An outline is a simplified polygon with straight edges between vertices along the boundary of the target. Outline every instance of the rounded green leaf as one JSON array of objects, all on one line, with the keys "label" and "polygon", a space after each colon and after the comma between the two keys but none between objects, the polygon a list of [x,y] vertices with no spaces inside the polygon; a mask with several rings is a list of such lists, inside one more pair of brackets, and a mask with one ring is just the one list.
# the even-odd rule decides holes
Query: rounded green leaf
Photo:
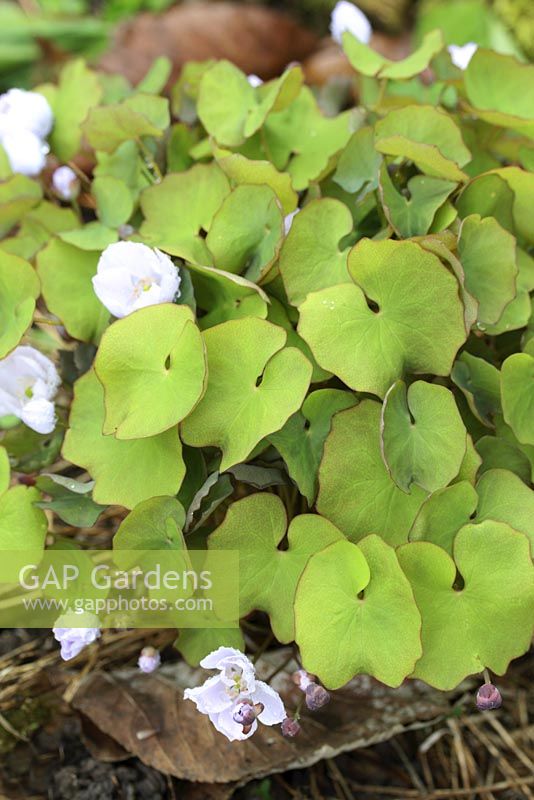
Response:
[{"label": "rounded green leaf", "polygon": [[534,446],[534,357],[526,353],[515,353],[507,358],[502,365],[501,374],[501,388],[503,412],[505,421],[509,424],[520,443]]},{"label": "rounded green leaf", "polygon": [[0,550],[40,550],[44,548],[48,524],[45,513],[35,505],[42,497],[39,491],[34,487],[16,486],[3,493],[0,497]]},{"label": "rounded green leaf", "polygon": [[173,497],[152,497],[138,504],[123,521],[113,539],[113,550],[187,550],[182,532],[185,522],[185,512],[181,504]]},{"label": "rounded green leaf", "polygon": [[518,531],[524,533],[530,538],[534,554],[534,491],[528,486],[515,474],[505,469],[492,469],[483,473],[478,482],[476,488],[479,498],[476,516],[476,521],[478,522],[490,519],[506,523]]},{"label": "rounded green leaf", "polygon": [[30,264],[17,256],[8,254],[0,250],[0,358],[2,358],[18,344],[24,333],[31,323],[35,307],[35,302],[40,293],[40,285],[38,277]]},{"label": "rounded green leaf", "polygon": [[221,647],[230,647],[244,652],[245,648],[244,638],[240,627],[233,628],[185,628],[180,631],[179,637],[174,644],[175,649],[179,651],[190,666],[197,666],[204,657]]},{"label": "rounded green leaf", "polygon": [[[454,543],[454,560],[441,548],[427,542],[416,542],[402,546],[398,551],[399,561],[411,584],[422,619],[422,636],[423,654],[412,675],[442,690],[451,690],[467,676],[487,668],[500,676],[505,672],[510,661],[526,652],[530,646],[534,620],[534,569],[527,537],[502,523],[489,520],[478,524],[465,525],[458,533]],[[455,588],[458,570],[463,580],[463,589]]]},{"label": "rounded green leaf", "polygon": [[186,172],[168,175],[159,183],[142,192],[140,198],[141,209],[145,218],[140,231],[144,241],[169,253],[200,264],[211,265],[211,257],[201,233],[209,230],[213,217],[230,191],[228,179],[217,164],[196,164]]},{"label": "rounded green leaf", "polygon": [[300,307],[299,333],[309,345],[319,365],[335,374],[353,389],[384,396],[391,384],[407,373],[431,373],[437,375],[449,375],[456,352],[466,339],[458,282],[436,256],[412,242],[374,241],[363,239],[349,252],[348,269],[354,283],[342,284],[311,293]]},{"label": "rounded green leaf", "polygon": [[468,524],[477,507],[478,497],[474,487],[467,481],[462,481],[437,491],[432,494],[425,500],[416,517],[409,534],[410,541],[425,541],[434,543],[442,548],[452,555],[453,542],[457,532],[466,524]]},{"label": "rounded green leaf", "polygon": [[40,251],[37,260],[37,270],[41,283],[43,296],[50,311],[60,319],[71,337],[84,341],[98,341],[109,320],[110,314],[95,295],[91,279],[96,273],[100,253],[81,250],[58,239],[52,239],[44,250]]},{"label": "rounded green leaf", "polygon": [[295,604],[296,638],[305,668],[318,676],[327,687],[335,689],[345,684],[356,674],[365,673],[390,686],[398,686],[412,670],[421,653],[420,631],[421,621],[410,586],[401,569],[394,551],[377,536],[368,536],[356,546],[343,541],[332,544],[311,557],[298,584]]},{"label": "rounded green leaf", "polygon": [[271,433],[281,428],[290,416],[300,408],[309,385],[312,371],[311,364],[298,349],[285,347],[287,331],[264,320],[252,317],[229,321],[206,330],[203,334],[208,359],[208,382],[206,392],[200,403],[182,424],[181,429],[184,442],[196,447],[215,446],[222,450],[221,472],[246,459],[256,444]]},{"label": "rounded green leaf", "polygon": [[237,187],[226,197],[213,219],[209,233],[206,239],[206,244],[212,255],[214,266],[231,273],[244,274],[248,280],[259,281],[268,270],[277,257],[281,245],[284,227],[283,218],[279,202],[273,190],[267,186],[243,185]]},{"label": "rounded green leaf", "polygon": [[218,163],[229,179],[239,185],[267,185],[274,191],[278,198],[282,207],[285,216],[295,210],[298,204],[298,196],[292,186],[290,176],[286,173],[280,172],[268,161],[248,159],[240,153],[230,153],[224,150],[222,155],[218,158]]},{"label": "rounded green leaf", "polygon": [[403,381],[397,381],[387,392],[382,409],[381,430],[382,451],[385,463],[394,481],[403,491],[408,492],[414,483],[430,492],[434,492],[450,483],[458,474],[466,452],[467,433],[452,393],[444,387],[418,380],[407,388]]},{"label": "rounded green leaf", "polygon": [[383,163],[380,173],[380,195],[385,214],[396,233],[402,238],[426,234],[430,228],[438,210],[456,187],[456,182],[419,175],[412,177],[407,184],[408,198],[397,191],[389,175],[387,165]]},{"label": "rounded green leaf", "polygon": [[75,156],[81,147],[83,133],[80,127],[92,107],[98,105],[102,96],[102,88],[97,74],[87,68],[85,63],[81,58],[66,64],[61,72],[58,86],[49,97],[54,113],[54,125],[50,140],[52,150],[59,160],[67,161]]},{"label": "rounded green leaf", "polygon": [[0,496],[6,491],[8,490],[10,481],[10,466],[9,457],[5,447],[0,446]]},{"label": "rounded green leaf", "polygon": [[516,294],[516,279],[517,275],[515,239],[492,217],[482,219],[478,213],[465,218],[462,224],[458,241],[458,254],[465,272],[465,287],[479,301],[478,322],[480,327],[497,322],[501,316],[506,305],[512,301]]},{"label": "rounded green leaf", "polygon": [[40,184],[24,175],[16,174],[0,182],[0,236],[4,236],[12,229],[14,225],[22,219],[26,213],[40,202],[42,197],[42,188]]},{"label": "rounded green leaf", "polygon": [[122,505],[130,509],[142,501],[155,496],[175,495],[181,486],[185,471],[179,436],[175,428],[153,437],[127,441],[122,441],[102,434],[104,419],[104,393],[101,385],[92,369],[76,382],[68,429],[63,446],[62,455],[69,461],[86,469],[94,480],[93,497],[96,503]]},{"label": "rounded green leaf", "polygon": [[500,387],[500,377],[499,372],[494,366],[484,359],[475,356],[464,350],[455,362],[451,374],[452,380],[460,389],[464,395],[471,411],[478,420],[488,427],[492,427],[494,415],[501,412]]},{"label": "rounded green leaf", "polygon": [[[264,611],[269,614],[273,631],[278,640],[285,643],[294,639],[294,620],[293,607],[297,583],[308,560],[311,555],[343,537],[340,531],[327,520],[317,515],[307,514],[295,517],[288,526],[285,508],[279,496],[264,493],[251,495],[231,505],[224,521],[208,538],[209,550],[234,550],[239,552],[239,588],[240,616],[245,616],[255,609]],[[288,547],[283,549],[279,547],[287,532]]]},{"label": "rounded green leaf", "polygon": [[353,220],[350,212],[344,204],[334,199],[326,198],[310,202],[294,219],[289,233],[282,247],[279,264],[280,270],[289,301],[294,305],[299,305],[310,292],[345,282],[349,279],[347,268],[347,259],[349,248],[340,249],[340,242],[353,230]]},{"label": "rounded green leaf", "polygon": [[409,495],[399,489],[388,473],[381,455],[380,440],[380,428],[381,406],[373,400],[364,400],[357,406],[340,412],[333,417],[331,430],[325,441],[323,458],[319,470],[319,492],[317,502],[317,510],[341,529],[350,539],[357,541],[368,534],[377,533],[388,543],[395,545],[406,541],[410,529],[426,494],[417,487],[413,487]]},{"label": "rounded green leaf", "polygon": [[443,38],[440,30],[434,30],[425,35],[420,46],[405,59],[398,61],[390,60],[362,42],[348,31],[343,34],[343,48],[351,64],[357,72],[370,77],[375,76],[382,78],[390,78],[396,80],[408,79],[417,75],[426,69],[433,57],[443,49]]},{"label": "rounded green leaf", "polygon": [[107,226],[112,228],[116,228],[128,221],[133,211],[134,205],[134,200],[130,189],[124,181],[112,176],[101,176],[95,178],[92,184],[92,191],[96,201],[97,207],[97,214],[102,223]]},{"label": "rounded green leaf", "polygon": [[396,157],[401,156],[413,162],[428,175],[454,182],[466,180],[466,175],[459,169],[470,160],[471,154],[464,143],[459,129],[449,115],[431,106],[408,106],[390,111],[385,118],[377,122],[375,129],[375,147],[379,152]]},{"label": "rounded green leaf", "polygon": [[104,388],[106,415],[103,434],[113,433],[118,439],[135,439],[156,435],[174,426],[189,414],[203,394],[206,374],[206,364],[202,337],[189,307],[183,305],[161,304],[143,308],[114,323],[104,334],[95,360],[95,371]]},{"label": "rounded green leaf", "polygon": [[504,469],[514,473],[525,483],[529,484],[531,480],[531,465],[528,456],[517,446],[512,442],[498,436],[487,435],[480,438],[476,443],[476,449],[482,459],[480,470],[481,475],[491,469]]}]

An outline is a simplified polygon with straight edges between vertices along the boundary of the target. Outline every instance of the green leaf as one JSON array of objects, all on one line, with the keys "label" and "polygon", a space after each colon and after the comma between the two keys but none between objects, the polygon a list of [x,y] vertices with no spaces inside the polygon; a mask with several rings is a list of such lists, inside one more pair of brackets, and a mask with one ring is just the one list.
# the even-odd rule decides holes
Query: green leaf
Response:
[{"label": "green leaf", "polygon": [[172,67],[172,61],[164,55],[155,59],[148,71],[141,81],[137,85],[136,90],[140,92],[154,94],[160,94],[164,89],[171,75]]},{"label": "green leaf", "polygon": [[92,186],[92,191],[96,201],[97,207],[97,214],[101,222],[106,226],[112,228],[116,228],[125,223],[129,220],[134,208],[134,199],[127,185],[120,179],[110,176],[95,177]]},{"label": "green leaf", "polygon": [[529,537],[534,551],[534,492],[522,482],[520,478],[508,470],[494,469],[484,473],[478,482],[476,487],[479,498],[476,519],[477,523],[489,519],[505,523]]},{"label": "green leaf", "polygon": [[97,342],[109,321],[109,313],[95,295],[91,280],[96,273],[99,256],[96,252],[82,251],[58,239],[52,239],[45,249],[40,252],[37,259],[37,270],[41,283],[43,296],[49,310],[59,318],[69,334],[73,338],[88,342],[92,341]]},{"label": "green leaf", "polygon": [[175,428],[154,437],[128,441],[122,441],[102,434],[105,410],[103,388],[92,369],[76,382],[68,429],[63,446],[63,458],[86,469],[95,481],[93,496],[96,503],[121,505],[130,508],[151,497],[165,495],[175,495],[183,480],[185,468],[181,454],[181,443]]},{"label": "green leaf", "polygon": [[40,293],[40,285],[36,273],[30,264],[17,256],[10,255],[0,250],[0,358],[5,357],[19,342],[32,321],[36,300]]},{"label": "green leaf", "polygon": [[167,99],[150,94],[136,94],[127,98],[119,104],[109,105],[91,109],[85,121],[81,127],[90,145],[96,150],[113,153],[124,141],[135,140],[145,136],[161,137],[163,132],[170,124],[169,108]]},{"label": "green leaf", "polygon": [[496,220],[490,217],[483,219],[477,214],[473,214],[463,220],[458,241],[458,254],[465,272],[465,283],[467,290],[479,301],[478,322],[480,327],[497,322],[501,316],[506,305],[512,301],[516,294],[516,278],[518,271],[516,264],[516,251],[514,238],[498,224]]},{"label": "green leaf", "polygon": [[352,135],[339,158],[336,170],[332,179],[348,193],[357,193],[363,189],[370,190],[377,188],[378,184],[378,176],[382,157],[376,150],[374,146],[374,132],[372,127],[368,126],[360,129]]},{"label": "green leaf", "polygon": [[476,177],[469,182],[462,191],[457,201],[458,212],[461,218],[477,213],[482,217],[494,217],[501,226],[510,232],[515,233],[513,215],[514,193],[505,180],[496,173],[486,173]]},{"label": "green leaf", "polygon": [[461,527],[469,523],[477,507],[478,499],[477,493],[472,485],[467,481],[461,481],[452,485],[438,490],[429,496],[422,505],[415,519],[409,534],[409,541],[422,541],[431,542],[445,550],[452,556],[454,538]]},{"label": "green leaf", "polygon": [[111,229],[97,221],[93,221],[86,224],[80,229],[63,232],[59,234],[59,238],[63,241],[79,249],[89,251],[99,251],[99,253],[109,245],[118,241],[118,236],[117,231]]},{"label": "green leaf", "polygon": [[479,470],[481,474],[493,469],[503,469],[515,473],[524,483],[529,484],[531,480],[531,464],[527,455],[517,446],[512,442],[498,436],[487,435],[479,439],[476,444],[476,449],[482,459],[482,463]]},{"label": "green leaf", "polygon": [[140,231],[144,241],[169,253],[203,265],[211,265],[211,257],[204,240],[200,233],[209,230],[214,216],[224,199],[230,192],[229,182],[224,173],[215,163],[206,165],[201,163],[184,172],[174,175],[167,175],[162,182],[144,191],[141,195],[140,201],[145,220]]},{"label": "green leaf", "polygon": [[230,647],[244,652],[245,648],[244,638],[240,627],[226,629],[222,628],[209,628],[183,629],[174,644],[175,649],[179,651],[190,666],[197,666],[204,657],[220,647]]},{"label": "green leaf", "polygon": [[350,388],[383,396],[394,381],[408,373],[431,373],[437,375],[449,375],[455,354],[466,338],[463,317],[463,307],[459,298],[457,281],[434,255],[423,250],[418,244],[407,241],[374,241],[363,239],[349,252],[348,269],[354,283],[346,283],[311,293],[300,307],[299,333],[309,345],[319,365],[335,374]]},{"label": "green leaf", "polygon": [[[412,675],[442,690],[451,690],[467,676],[487,668],[500,676],[505,672],[510,660],[523,654],[530,646],[534,616],[534,568],[531,561],[528,539],[505,524],[489,520],[480,524],[464,526],[456,536],[454,544],[454,561],[444,550],[429,542],[414,542],[398,549],[400,563],[410,582],[422,617],[422,636],[423,654]],[[458,569],[465,585],[461,590],[454,589]]]},{"label": "green leaf", "polygon": [[[38,503],[38,508],[47,509],[53,511],[67,524],[83,528],[88,528],[93,526],[101,513],[105,510],[105,506],[96,504],[88,495],[68,488],[68,480],[65,485],[61,485],[54,480],[56,476],[41,475],[37,480],[37,488],[51,496],[51,500]],[[91,489],[91,484],[89,484],[89,492]]]},{"label": "green leaf", "polygon": [[311,365],[298,349],[285,347],[287,335],[283,329],[257,318],[249,317],[230,321],[206,330],[203,334],[208,359],[208,382],[206,392],[200,403],[182,424],[183,442],[198,447],[212,445],[220,448],[223,452],[221,471],[246,459],[256,444],[266,436],[281,428],[290,416],[300,408],[309,385],[312,370]]},{"label": "green leaf", "polygon": [[283,218],[279,202],[275,193],[268,186],[242,185],[234,189],[225,199],[213,219],[209,233],[206,239],[206,244],[213,257],[213,265],[230,273],[244,274],[248,280],[259,281],[264,276],[278,256],[284,229]]},{"label": "green leaf", "polygon": [[187,511],[185,530],[189,534],[200,528],[204,525],[219,506],[229,497],[234,493],[234,487],[230,475],[226,474],[222,475],[217,471],[207,477],[194,496]]},{"label": "green leaf", "polygon": [[410,105],[389,112],[386,117],[378,122],[375,127],[375,147],[379,152],[396,157],[401,156],[414,162],[420,170],[431,176],[455,182],[466,180],[466,175],[459,169],[470,160],[471,154],[464,143],[459,129],[450,116],[444,112],[430,106],[418,106]]},{"label": "green leaf", "polygon": [[409,193],[407,197],[397,192],[389,175],[387,166],[383,163],[380,173],[380,195],[386,217],[397,234],[402,238],[426,234],[430,228],[438,210],[456,187],[456,183],[435,178],[417,175],[408,180],[406,191]]},{"label": "green leaf", "polygon": [[8,490],[10,481],[10,466],[8,454],[4,446],[0,446],[0,496]]},{"label": "green leaf", "polygon": [[289,301],[294,305],[301,304],[310,292],[345,282],[349,279],[347,268],[348,247],[341,249],[340,242],[353,230],[353,221],[350,212],[344,204],[334,199],[327,198],[312,201],[295,216],[289,233],[281,249],[279,267]]},{"label": "green leaf", "polygon": [[344,685],[356,674],[365,673],[390,686],[399,686],[412,669],[421,654],[420,633],[421,621],[410,586],[400,567],[394,550],[373,534],[361,541],[358,546],[343,541],[332,544],[310,558],[298,585],[295,605],[296,639],[305,668],[317,675],[327,687],[335,689]]},{"label": "green leaf", "polygon": [[468,99],[480,118],[496,126],[511,128],[528,136],[534,137],[534,66],[520,63],[512,56],[504,55],[479,48],[471,60],[464,74],[464,81]]},{"label": "green leaf", "polygon": [[501,388],[503,412],[505,421],[509,424],[520,443],[534,446],[534,357],[526,353],[514,353],[504,361],[501,371]]},{"label": "green leaf", "polygon": [[269,186],[276,194],[281,205],[285,216],[296,209],[298,202],[298,196],[292,186],[289,174],[277,170],[269,161],[251,160],[238,153],[226,154],[227,151],[222,151],[222,155],[218,157],[217,162],[229,179],[239,185],[247,185],[252,184]]},{"label": "green leaf", "polygon": [[189,268],[192,278],[197,304],[208,313],[198,319],[198,325],[203,330],[212,326],[231,319],[237,319],[248,316],[267,317],[267,307],[269,299],[262,289],[244,277],[210,267],[206,267],[190,264]]},{"label": "green leaf", "polygon": [[113,550],[186,550],[186,546],[182,531],[185,521],[185,511],[179,502],[173,497],[159,497],[150,498],[136,505],[120,525],[118,530],[113,539]]},{"label": "green leaf", "polygon": [[41,495],[35,487],[16,486],[1,494],[0,499],[0,550],[39,550],[44,549],[47,526],[47,520],[43,511],[35,505],[41,499]]},{"label": "green leaf", "polygon": [[512,207],[513,225],[512,233],[516,234],[518,241],[522,240],[529,245],[534,245],[534,234],[531,215],[532,201],[534,194],[534,174],[514,166],[509,166],[492,171],[491,175],[496,175],[503,179],[512,191],[514,198]]},{"label": "green leaf", "polygon": [[104,388],[106,412],[103,434],[113,434],[119,439],[135,439],[154,436],[174,426],[188,415],[198,402],[204,392],[206,365],[203,341],[190,308],[183,305],[161,304],[143,308],[114,323],[104,333],[95,361],[95,371]]},{"label": "green leaf", "polygon": [[292,178],[293,188],[298,191],[306,189],[311,181],[318,179],[328,170],[331,160],[347,143],[358,121],[352,112],[344,112],[333,118],[327,118],[321,113],[314,95],[308,87],[303,87],[299,95],[287,109],[270,114],[262,128],[262,140],[268,156],[278,170],[286,170]]},{"label": "green leaf", "polygon": [[317,492],[317,477],[325,440],[330,430],[333,416],[339,411],[356,405],[357,399],[351,393],[336,389],[320,389],[309,394],[299,411],[290,418],[281,430],[268,436],[269,440],[279,452],[286,464],[290,475],[297,485],[301,494],[305,496],[311,507]]},{"label": "green leaf", "polygon": [[443,488],[457,476],[466,452],[467,433],[452,393],[444,387],[418,380],[407,387],[403,381],[398,381],[388,390],[383,405],[381,423],[381,441],[384,461],[393,480],[406,493],[414,483],[430,492]]},{"label": "green leaf", "polygon": [[411,78],[425,70],[434,56],[438,54],[443,48],[443,39],[440,31],[435,30],[425,35],[420,46],[405,59],[398,61],[392,61],[366,45],[349,32],[345,32],[342,37],[344,51],[354,69],[363,75],[398,80]]},{"label": "green leaf", "polygon": [[200,83],[197,108],[199,118],[209,134],[213,136],[220,145],[237,146],[255,133],[262,125],[271,110],[280,110],[289,104],[298,93],[302,84],[303,76],[300,67],[290,68],[279,78],[256,89],[251,86],[243,72],[230,62],[223,60],[216,63],[204,73]]},{"label": "green leaf", "polygon": [[66,64],[62,70],[57,88],[50,87],[50,92],[45,91],[54,112],[54,126],[50,139],[51,148],[57,158],[63,161],[67,161],[73,158],[81,148],[83,132],[81,126],[91,109],[100,102],[102,95],[102,88],[98,77],[96,73],[88,69],[83,59],[77,59]]},{"label": "green leaf", "polygon": [[493,427],[493,416],[501,411],[500,386],[500,373],[492,364],[463,350],[452,367],[451,377],[453,381],[462,391],[473,414],[486,426]]},{"label": "green leaf", "polygon": [[0,237],[4,236],[23,218],[27,211],[36,206],[42,200],[42,189],[39,183],[23,175],[17,174],[0,183]]},{"label": "green leaf", "polygon": [[[338,529],[328,521],[316,515],[306,514],[292,518],[289,528],[284,505],[278,496],[271,494],[254,494],[234,503],[228,510],[225,520],[208,538],[209,551],[234,550],[239,552],[239,590],[240,616],[244,616],[256,609],[268,612],[275,637],[281,642],[288,642],[294,639],[294,621],[293,608],[297,583],[310,556],[333,542],[343,538]],[[280,544],[286,535],[287,530],[288,549],[279,549]]]},{"label": "green leaf", "polygon": [[351,540],[356,541],[371,533],[378,533],[387,542],[394,545],[404,542],[426,494],[418,487],[413,487],[411,493],[407,494],[399,489],[389,475],[382,458],[380,446],[380,427],[381,405],[371,400],[364,400],[357,406],[340,412],[333,417],[331,430],[325,441],[324,452],[319,471],[319,491],[316,509],[343,531]]}]

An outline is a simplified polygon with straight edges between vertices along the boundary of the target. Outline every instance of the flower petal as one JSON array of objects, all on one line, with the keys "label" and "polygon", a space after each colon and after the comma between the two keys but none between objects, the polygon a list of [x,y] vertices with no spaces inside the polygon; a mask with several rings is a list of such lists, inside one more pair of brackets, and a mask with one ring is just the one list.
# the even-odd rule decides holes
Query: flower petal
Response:
[{"label": "flower petal", "polygon": [[252,697],[254,703],[262,703],[264,707],[263,711],[259,714],[258,718],[264,725],[274,725],[282,722],[287,716],[283,702],[279,694],[267,684],[261,681],[256,681],[256,687]]},{"label": "flower petal", "polygon": [[256,732],[258,725],[255,719],[249,731],[245,733],[242,726],[234,721],[232,716],[233,706],[229,709],[219,713],[214,713],[209,715],[210,720],[218,732],[222,733],[230,741],[245,740],[251,737]]},{"label": "flower petal", "polygon": [[221,682],[219,674],[205,681],[202,686],[184,690],[184,699],[192,700],[196,705],[199,712],[206,714],[217,713],[229,708],[233,708],[233,701],[227,693],[224,684]]}]

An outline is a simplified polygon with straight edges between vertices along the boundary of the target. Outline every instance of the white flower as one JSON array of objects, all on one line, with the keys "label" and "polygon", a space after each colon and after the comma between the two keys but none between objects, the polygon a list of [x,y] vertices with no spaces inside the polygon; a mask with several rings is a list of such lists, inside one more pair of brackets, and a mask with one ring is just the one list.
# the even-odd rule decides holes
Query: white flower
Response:
[{"label": "white flower", "polygon": [[179,293],[180,277],[177,269],[166,254],[140,243],[123,241],[109,245],[103,252],[98,263],[97,273],[92,280],[95,293],[104,306],[116,317],[121,318],[141,308],[156,304],[172,302]]},{"label": "white flower", "polygon": [[29,427],[41,434],[47,434],[54,430],[56,420],[53,400],[60,384],[60,378],[52,361],[31,346],[19,346],[0,361],[0,416],[15,415]]},{"label": "white flower", "polygon": [[[76,656],[88,645],[100,637],[101,633],[100,628],[97,627],[85,628],[59,627],[55,626],[53,630],[55,638],[61,644],[61,657],[65,660],[70,660]],[[57,623],[64,621],[68,618],[66,616],[58,618]],[[98,621],[95,616],[93,620]],[[85,615],[87,617],[94,615]]]},{"label": "white flower", "polygon": [[142,649],[138,659],[138,666],[141,671],[148,674],[156,670],[160,666],[161,660],[160,654],[154,647],[148,646]]},{"label": "white flower", "polygon": [[259,721],[269,726],[281,723],[286,717],[284,706],[279,694],[265,683],[256,679],[254,666],[244,654],[234,648],[220,647],[202,660],[200,664],[204,669],[219,669],[219,674],[210,678],[200,687],[185,690],[184,697],[193,701],[201,713],[208,715],[215,728],[231,741],[248,739],[255,732]]},{"label": "white flower", "polygon": [[284,217],[284,231],[286,236],[287,236],[292,226],[294,218],[300,210],[298,208]]},{"label": "white flower", "polygon": [[6,152],[10,166],[13,172],[29,176],[35,176],[41,172],[45,164],[48,147],[36,134],[28,130],[23,129],[9,128],[0,139],[0,143]]},{"label": "white flower", "polygon": [[64,200],[68,201],[77,197],[80,187],[79,180],[75,172],[69,166],[63,165],[56,169],[52,176],[52,185],[57,195]]},{"label": "white flower", "polygon": [[478,48],[477,44],[473,42],[470,42],[462,46],[454,45],[447,46],[448,51],[451,57],[452,63],[461,70],[465,70],[469,64],[470,61]]},{"label": "white flower", "polygon": [[366,44],[369,42],[372,34],[372,27],[366,15],[354,4],[345,0],[339,0],[331,13],[330,30],[333,39],[340,44],[342,43],[342,34],[347,31],[360,41]]},{"label": "white flower", "polygon": [[254,88],[256,88],[263,84],[263,80],[258,76],[254,74],[250,74],[246,77],[250,85]]},{"label": "white flower", "polygon": [[44,96],[38,93],[14,88],[0,96],[0,135],[9,130],[25,130],[31,132],[40,139],[45,139],[52,129],[54,118],[52,110],[48,102]]}]

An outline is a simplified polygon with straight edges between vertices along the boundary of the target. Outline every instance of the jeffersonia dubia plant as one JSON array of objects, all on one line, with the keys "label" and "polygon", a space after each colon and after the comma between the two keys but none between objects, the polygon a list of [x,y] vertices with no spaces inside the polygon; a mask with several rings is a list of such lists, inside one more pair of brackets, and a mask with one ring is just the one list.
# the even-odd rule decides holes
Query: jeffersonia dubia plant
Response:
[{"label": "jeffersonia dubia plant", "polygon": [[[35,179],[14,172],[0,149],[0,399],[5,431],[0,506],[0,547],[45,547],[47,503],[36,488],[8,488],[9,469],[37,473],[64,459],[71,478],[86,470],[95,484],[86,501],[128,509],[113,544],[120,547],[239,550],[239,618],[263,611],[278,642],[298,644],[303,668],[318,677],[307,698],[314,707],[359,672],[393,686],[415,677],[444,690],[485,669],[499,675],[530,646],[534,617],[533,521],[534,417],[533,257],[534,67],[484,49],[448,53],[439,31],[430,32],[406,60],[392,62],[369,47],[367,34],[353,35],[356,16],[346,8],[334,27],[353,68],[357,105],[326,117],[297,65],[268,83],[251,80],[228,62],[188,64],[168,100],[160,94],[169,72],[159,61],[137,88],[73,62],[64,68],[58,84],[35,87],[54,111],[48,171]],[[265,697],[255,694],[254,675],[239,661],[247,686],[215,708],[205,688],[187,693],[227,736],[244,738],[267,717]],[[176,645],[192,665],[220,647],[243,651],[242,633],[229,628],[183,630]],[[37,374],[13,366],[32,347],[61,369],[62,385],[37,383]],[[78,198],[68,196],[73,177],[47,185],[52,169],[68,163],[80,182]],[[34,396],[46,406],[46,428],[29,411]],[[165,520],[185,530],[168,539]],[[298,732],[297,718],[284,723],[287,736]]]}]

